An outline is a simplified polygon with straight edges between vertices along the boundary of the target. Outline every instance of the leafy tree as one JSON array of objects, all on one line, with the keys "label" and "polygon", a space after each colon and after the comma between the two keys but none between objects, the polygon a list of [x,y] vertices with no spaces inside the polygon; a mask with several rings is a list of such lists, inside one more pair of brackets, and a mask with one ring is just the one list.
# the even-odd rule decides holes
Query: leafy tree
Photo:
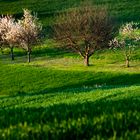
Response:
[{"label": "leafy tree", "polygon": [[121,49],[122,52],[125,58],[125,63],[126,67],[130,67],[130,62],[135,51],[135,47],[136,47],[138,41],[139,43],[140,39],[140,32],[137,30],[139,30],[137,26],[138,24],[131,22],[133,23],[128,23],[122,26],[119,31],[119,35],[116,39],[115,37],[112,41],[111,40],[109,44],[114,50],[118,48]]},{"label": "leafy tree", "polygon": [[89,59],[97,50],[105,48],[108,46],[109,40],[113,38],[114,32],[114,26],[112,20],[107,11],[106,8],[100,8],[88,6],[85,6],[78,9],[73,9],[72,11],[68,11],[59,15],[53,28],[54,30],[54,35],[56,40],[60,42],[65,46],[69,47],[70,48],[79,54],[84,58],[84,62],[86,66],[89,66]]}]

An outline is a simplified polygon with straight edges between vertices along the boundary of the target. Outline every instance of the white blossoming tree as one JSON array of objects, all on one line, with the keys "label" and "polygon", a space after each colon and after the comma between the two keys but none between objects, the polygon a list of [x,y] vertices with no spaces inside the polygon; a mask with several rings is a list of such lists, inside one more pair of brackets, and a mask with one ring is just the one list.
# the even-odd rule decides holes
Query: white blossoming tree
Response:
[{"label": "white blossoming tree", "polygon": [[5,47],[9,47],[11,51],[11,59],[14,60],[14,55],[13,50],[16,45],[17,47],[17,45],[19,41],[18,36],[18,32],[20,31],[19,27],[20,28],[19,24],[16,21],[15,23],[15,19],[11,16],[3,16],[1,17],[0,18],[0,41],[1,49]]},{"label": "white blossoming tree", "polygon": [[137,30],[139,30],[137,26],[137,24],[132,22],[133,23],[128,23],[122,26],[119,31],[119,36],[110,41],[109,45],[110,45],[112,49],[117,49],[117,48],[121,49],[122,52],[125,58],[125,63],[126,67],[130,67],[130,62],[135,51],[136,44],[140,41],[140,32]]},{"label": "white blossoming tree", "polygon": [[28,62],[32,61],[31,60],[31,53],[34,46],[39,43],[41,35],[40,37],[40,35],[42,28],[41,24],[38,21],[38,19],[36,15],[32,15],[31,13],[32,12],[26,9],[24,9],[24,13],[23,17],[19,22],[20,26],[22,27],[20,35],[21,36],[20,39],[20,45],[26,52],[27,50],[28,58]]},{"label": "white blossoming tree", "polygon": [[13,51],[14,47],[20,47],[27,51],[28,57],[28,62],[30,62],[30,57],[32,50],[32,49],[40,40],[40,35],[42,27],[40,23],[38,22],[38,18],[34,15],[32,15],[30,11],[26,9],[25,8],[23,17],[22,19],[17,21],[11,16],[4,16],[0,17],[0,43],[1,49],[4,47],[9,47],[11,50],[11,57],[13,61],[14,59],[14,55]]}]

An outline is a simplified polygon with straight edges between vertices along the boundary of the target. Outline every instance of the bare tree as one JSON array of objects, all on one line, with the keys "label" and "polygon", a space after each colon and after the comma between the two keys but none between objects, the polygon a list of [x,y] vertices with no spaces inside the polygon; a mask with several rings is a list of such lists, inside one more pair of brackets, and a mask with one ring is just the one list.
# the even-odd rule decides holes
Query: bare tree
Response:
[{"label": "bare tree", "polygon": [[28,62],[30,62],[31,58],[30,58],[32,50],[34,46],[35,45],[39,42],[40,38],[40,34],[42,27],[40,23],[39,24],[38,19],[36,15],[32,15],[31,13],[32,12],[26,9],[24,9],[24,14],[22,20],[19,21],[19,23],[22,28],[20,35],[20,45],[23,49],[27,51],[28,57]]},{"label": "bare tree", "polygon": [[89,66],[89,58],[94,54],[96,50],[102,49],[107,47],[108,45],[109,40],[112,39],[114,32],[113,23],[106,9],[107,8],[100,8],[88,6],[86,6],[78,9],[74,9],[71,11],[69,11],[59,15],[53,28],[54,30],[54,35],[56,40],[61,42],[64,45],[72,49],[79,54],[84,58],[84,62],[86,66]]},{"label": "bare tree", "polygon": [[115,50],[115,49],[119,48],[122,52],[125,58],[125,65],[126,67],[130,67],[130,62],[135,51],[136,45],[139,40],[140,42],[140,35],[138,31],[137,24],[136,24],[132,22],[133,23],[128,23],[122,26],[120,29],[118,38],[114,38],[114,39],[110,41],[109,46]]}]

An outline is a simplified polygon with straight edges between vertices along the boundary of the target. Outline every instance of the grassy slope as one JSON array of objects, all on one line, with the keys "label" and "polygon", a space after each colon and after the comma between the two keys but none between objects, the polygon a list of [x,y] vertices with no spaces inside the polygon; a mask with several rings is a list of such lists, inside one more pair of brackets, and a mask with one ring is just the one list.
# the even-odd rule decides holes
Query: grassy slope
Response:
[{"label": "grassy slope", "polygon": [[[107,51],[100,53],[96,53],[91,60],[91,66],[88,68],[84,67],[81,59],[76,55],[57,50],[53,48],[51,42],[46,42],[52,47],[48,47],[40,49],[35,49],[32,55],[33,59],[31,64],[26,64],[26,59],[25,55],[22,51],[16,50],[16,59],[13,63],[6,55],[0,55],[0,139],[56,139],[92,139],[102,139],[100,138],[109,139],[140,139],[140,81],[140,51],[138,50],[134,57],[133,64],[132,62],[130,69],[124,68],[123,58],[119,52],[117,55]],[[7,13],[14,14],[18,16],[21,15],[22,8],[28,8],[38,12],[41,19],[45,25],[51,24],[55,13],[65,9],[79,5],[80,0],[42,0],[39,2],[36,0],[26,0],[22,1],[18,0],[0,0],[0,13],[6,14]],[[108,5],[114,15],[118,16],[121,21],[139,20],[140,8],[139,0],[117,0],[114,4],[114,0],[94,0],[95,3],[101,5]]]},{"label": "grassy slope", "polygon": [[[120,53],[114,54],[108,51],[100,53],[96,53],[91,60],[91,66],[88,68],[84,67],[81,59],[76,55],[69,54],[62,50],[61,53],[56,49],[46,47],[45,49],[41,50],[39,55],[37,48],[33,53],[32,64],[21,63],[26,61],[24,55],[17,58],[14,63],[9,61],[10,59],[1,55],[0,67],[0,87],[1,91],[0,102],[0,138],[3,139],[11,138],[16,139],[58,139],[79,139],[83,138],[88,139],[92,138],[95,139],[113,139],[117,138],[122,139],[140,139],[140,127],[139,129],[140,121],[140,80],[140,76],[139,49],[133,58],[135,58],[129,69],[124,67],[123,58]],[[16,52],[17,57],[20,53]],[[42,54],[45,50],[45,54]],[[120,58],[118,62],[118,57]]]},{"label": "grassy slope", "polygon": [[131,86],[125,88],[94,90],[86,92],[87,91],[77,93],[73,92],[62,93],[54,94],[26,95],[10,97],[1,97],[0,103],[2,107],[0,111],[1,116],[0,119],[0,139],[7,139],[45,139],[92,139],[90,138],[97,139],[131,139],[140,140],[140,127],[139,129],[140,121],[140,93],[139,95],[140,86]]},{"label": "grassy slope", "polygon": [[[39,16],[42,20],[44,24],[44,25],[52,23],[53,15],[58,12],[72,7],[79,6],[79,4],[83,1],[81,0],[40,0],[42,1],[34,0],[26,0],[22,1],[18,0],[0,0],[0,14],[10,14],[21,15],[22,11],[23,8],[27,8],[32,10],[38,12]],[[100,6],[107,6],[112,13],[114,15],[118,17],[120,21],[139,21],[140,16],[139,18],[140,13],[139,8],[140,10],[140,1],[138,0],[118,0],[114,2],[114,0],[91,0],[94,4],[98,4]]]}]

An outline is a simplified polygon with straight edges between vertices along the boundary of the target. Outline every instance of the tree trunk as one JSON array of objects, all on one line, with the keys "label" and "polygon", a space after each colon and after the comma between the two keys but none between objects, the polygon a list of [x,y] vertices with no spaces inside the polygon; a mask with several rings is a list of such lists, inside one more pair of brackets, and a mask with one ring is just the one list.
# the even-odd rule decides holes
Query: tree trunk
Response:
[{"label": "tree trunk", "polygon": [[31,51],[29,51],[27,52],[28,56],[28,63],[32,62],[31,61]]},{"label": "tree trunk", "polygon": [[3,47],[0,47],[2,55],[4,53],[3,49],[1,48]]},{"label": "tree trunk", "polygon": [[11,59],[13,62],[14,58],[13,47],[11,47]]},{"label": "tree trunk", "polygon": [[85,66],[89,66],[89,56],[85,56],[84,61]]},{"label": "tree trunk", "polygon": [[130,67],[129,61],[130,63],[129,58],[127,58],[126,61],[126,66],[127,68]]}]

